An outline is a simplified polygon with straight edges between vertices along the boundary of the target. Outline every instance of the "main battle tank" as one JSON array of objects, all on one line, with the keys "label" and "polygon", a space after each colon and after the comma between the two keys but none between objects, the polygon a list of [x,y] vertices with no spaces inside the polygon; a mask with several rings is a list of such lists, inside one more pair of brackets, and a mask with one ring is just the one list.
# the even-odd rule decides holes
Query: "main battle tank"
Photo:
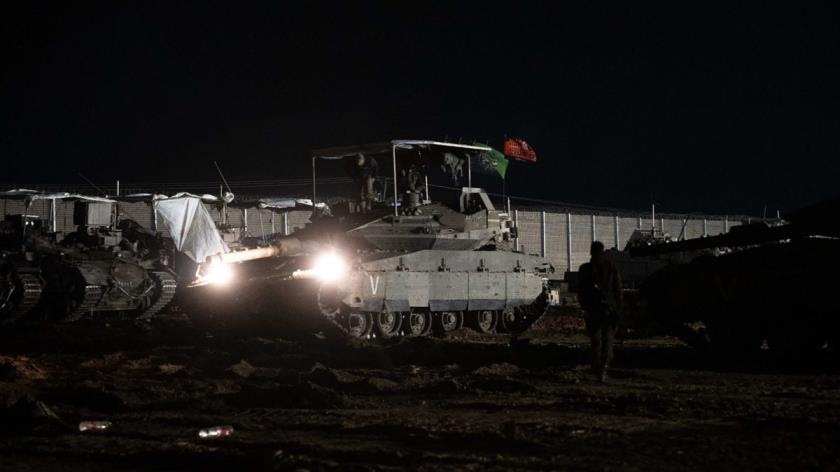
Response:
[{"label": "main battle tank", "polygon": [[[130,220],[123,220],[117,228],[113,226],[112,200],[68,194],[44,194],[32,192],[25,197],[27,210],[33,200],[50,200],[52,218],[48,220],[24,213],[6,219],[3,226],[2,255],[0,259],[0,323],[8,324],[30,314],[48,319],[73,321],[99,312],[121,313],[133,318],[149,319],[161,311],[173,298],[177,284],[174,274],[168,267],[171,252],[165,246],[164,242]],[[59,240],[55,222],[55,207],[58,201],[75,201],[74,219],[78,224],[75,231],[65,235]]]},{"label": "main battle tank", "polygon": [[[333,205],[330,214],[315,212],[312,224],[290,237],[277,239],[266,247],[212,256],[202,267],[197,285],[205,285],[230,269],[245,275],[250,282],[271,279],[274,287],[306,281],[313,288],[310,302],[329,323],[347,335],[360,338],[428,335],[433,332],[443,333],[467,326],[484,333],[521,333],[541,316],[552,299],[551,286],[556,273],[546,258],[513,251],[515,229],[507,212],[496,209],[485,191],[471,186],[471,161],[479,153],[491,151],[489,147],[427,141],[394,141],[386,143],[316,151],[314,159],[355,160],[360,153],[368,158],[390,157],[393,169],[390,185],[393,199],[379,195],[370,212],[353,204]],[[449,168],[465,169],[468,185],[460,189],[456,205],[430,201],[428,197],[428,175],[424,175],[420,159],[432,159],[443,156]],[[282,261],[263,273],[247,267],[248,263],[267,260]],[[297,316],[298,307],[286,306],[287,316]],[[269,293],[253,294],[253,298],[269,297]],[[193,297],[213,297],[206,291]]]},{"label": "main battle tank", "polygon": [[725,235],[636,248],[633,252],[638,258],[685,252],[701,253],[691,263],[670,265],[650,276],[640,289],[649,319],[700,348],[727,353],[755,351],[766,342],[771,351],[800,354],[823,347],[840,348],[840,299],[836,295],[836,272],[840,262],[840,230],[835,216],[840,208],[839,198],[785,216],[784,221],[762,222],[736,227]]}]

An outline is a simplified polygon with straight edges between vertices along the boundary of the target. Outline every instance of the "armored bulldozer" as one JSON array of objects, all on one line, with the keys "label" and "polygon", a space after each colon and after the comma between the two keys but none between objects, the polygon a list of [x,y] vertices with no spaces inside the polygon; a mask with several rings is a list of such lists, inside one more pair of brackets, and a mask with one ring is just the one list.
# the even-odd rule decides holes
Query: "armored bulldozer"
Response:
[{"label": "armored bulldozer", "polygon": [[772,351],[793,354],[801,354],[821,348],[840,349],[840,299],[836,295],[836,271],[840,263],[840,233],[835,216],[840,208],[839,198],[785,216],[783,221],[759,222],[737,227],[724,235],[636,248],[632,253],[637,257],[648,257],[681,252],[701,253],[689,263],[668,265],[648,278],[640,288],[646,314],[654,322],[699,348],[722,353],[749,353],[764,345]]},{"label": "armored bulldozer", "polygon": [[[195,285],[207,287],[215,280],[230,280],[219,275],[233,270],[250,282],[271,279],[278,290],[284,284],[313,287],[310,302],[321,316],[344,334],[358,338],[417,336],[449,332],[465,325],[483,333],[521,333],[540,317],[553,299],[551,290],[556,274],[548,259],[513,251],[515,229],[507,211],[497,209],[485,191],[472,187],[471,163],[481,153],[492,151],[489,147],[429,141],[398,140],[385,143],[319,150],[314,152],[313,169],[317,160],[340,161],[346,166],[369,159],[392,163],[391,180],[378,178],[381,187],[371,205],[366,202],[333,205],[329,212],[316,208],[310,225],[290,237],[280,238],[265,247],[214,255],[203,264]],[[457,190],[455,201],[434,203],[429,196],[429,169],[455,170],[453,180],[467,178],[467,185]],[[298,306],[273,307],[277,316],[300,317]],[[270,270],[261,272],[248,264],[269,260],[275,261]],[[214,299],[206,287],[201,298]],[[273,285],[261,285],[268,292]]]},{"label": "armored bulldozer", "polygon": [[[29,315],[33,318],[73,321],[97,313],[119,313],[134,318],[149,319],[161,311],[173,298],[177,284],[174,274],[168,267],[171,252],[162,240],[130,220],[123,220],[116,226],[112,199],[66,194],[46,194],[38,192],[19,192],[5,197],[23,199],[25,212],[9,217],[3,223],[0,265],[0,323],[9,324]],[[56,207],[65,202],[73,203],[74,232],[64,233],[57,229]],[[51,217],[46,218],[27,213],[33,202],[49,201]]]}]

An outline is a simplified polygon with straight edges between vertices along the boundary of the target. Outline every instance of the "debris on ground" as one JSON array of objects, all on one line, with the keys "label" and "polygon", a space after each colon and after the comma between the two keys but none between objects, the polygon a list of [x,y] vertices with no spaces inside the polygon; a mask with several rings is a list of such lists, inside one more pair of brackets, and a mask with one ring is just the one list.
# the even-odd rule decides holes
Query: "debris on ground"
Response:
[{"label": "debris on ground", "polygon": [[111,421],[93,420],[88,420],[84,421],[81,421],[78,426],[78,430],[81,432],[101,432],[109,429],[112,425]]},{"label": "debris on ground", "polygon": [[198,432],[198,436],[203,439],[214,438],[218,438],[230,436],[235,432],[232,426],[215,426],[208,428],[202,429]]},{"label": "debris on ground", "polygon": [[[153,336],[113,321],[109,329],[96,324],[43,326],[30,332],[0,333],[0,469],[10,470],[51,468],[48,457],[60,457],[64,469],[158,468],[163,460],[177,468],[302,469],[430,469],[449,470],[520,469],[555,470],[747,469],[786,470],[797,468],[828,470],[837,468],[835,445],[840,437],[840,367],[834,353],[820,352],[806,362],[779,364],[767,350],[754,360],[733,365],[711,361],[671,338],[632,339],[617,348],[610,383],[600,385],[589,371],[586,337],[540,331],[528,345],[513,351],[503,338],[403,339],[356,344],[315,339],[310,335],[287,339],[260,332],[260,338],[219,333],[210,338],[192,329],[160,331],[152,322]],[[100,420],[110,425],[104,430],[82,424]],[[102,343],[79,343],[83,336],[98,336]],[[50,334],[49,350],[40,341],[46,329]]]}]

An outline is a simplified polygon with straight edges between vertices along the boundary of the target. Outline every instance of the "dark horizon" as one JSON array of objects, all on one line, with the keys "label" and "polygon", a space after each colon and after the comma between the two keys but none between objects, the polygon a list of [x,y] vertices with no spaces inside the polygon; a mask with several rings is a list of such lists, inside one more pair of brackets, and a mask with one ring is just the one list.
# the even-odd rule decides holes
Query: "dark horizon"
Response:
[{"label": "dark horizon", "polygon": [[505,136],[523,137],[538,151],[539,163],[511,165],[507,186],[510,194],[598,206],[645,210],[653,200],[662,211],[759,214],[800,207],[836,195],[840,145],[837,6],[691,8],[672,4],[624,6],[607,9],[549,4],[501,7],[446,3],[341,5],[283,4],[190,6],[161,3],[74,5],[29,2],[5,6],[2,29],[6,66],[2,76],[4,182],[83,184],[78,172],[96,182],[186,182],[218,180],[213,161],[218,161],[229,180],[309,178],[309,149],[398,138],[429,138],[487,142],[499,149]]}]

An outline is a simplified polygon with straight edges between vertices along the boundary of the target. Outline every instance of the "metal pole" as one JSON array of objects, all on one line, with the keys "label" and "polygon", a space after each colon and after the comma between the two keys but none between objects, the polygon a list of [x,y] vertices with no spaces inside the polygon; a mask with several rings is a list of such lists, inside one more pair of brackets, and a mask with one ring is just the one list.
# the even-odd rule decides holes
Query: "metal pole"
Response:
[{"label": "metal pole", "polygon": [[429,192],[428,175],[426,175],[424,176],[425,180],[425,185],[426,197],[426,201],[431,202],[430,194]]},{"label": "metal pole", "polygon": [[244,227],[245,233],[248,233],[248,213],[247,208],[243,208],[242,213],[243,218],[243,222],[242,226]]},{"label": "metal pole", "polygon": [[541,256],[546,257],[547,242],[546,241],[546,212],[542,210],[541,215]]},{"label": "metal pole", "polygon": [[228,191],[228,192],[232,193],[232,191],[228,183],[221,170],[216,161],[213,162],[224,184]]},{"label": "metal pole", "polygon": [[153,200],[151,207],[152,217],[152,230],[157,233],[158,227],[157,220],[157,216],[156,207],[155,209],[156,202]]},{"label": "metal pole", "polygon": [[471,181],[471,159],[470,154],[467,154],[468,172],[468,187],[471,191],[472,188]]},{"label": "metal pole", "polygon": [[620,245],[619,234],[619,220],[617,215],[614,215],[614,229],[615,249],[617,249],[618,250]]},{"label": "metal pole", "polygon": [[316,191],[316,156],[312,156],[312,192],[313,210],[313,214],[317,208]]},{"label": "metal pole", "polygon": [[271,235],[276,234],[275,219],[275,213],[272,209],[271,214],[271,220],[270,218],[271,226]]},{"label": "metal pole", "polygon": [[118,179],[116,182],[116,196],[120,196],[120,182]]},{"label": "metal pole", "polygon": [[27,226],[26,221],[27,223],[27,217],[31,203],[31,202],[28,198],[25,202],[25,206],[22,219],[22,241],[25,241],[26,232]]},{"label": "metal pole", "polygon": [[571,215],[568,211],[566,215],[567,225],[567,251],[568,271],[571,272],[572,270],[572,234]]},{"label": "metal pole", "polygon": [[396,145],[392,145],[392,152],[393,174],[393,183],[394,189],[393,193],[394,197],[394,215],[396,219],[398,216],[398,206],[397,208],[398,200],[397,178],[396,159]]},{"label": "metal pole", "polygon": [[224,198],[223,187],[220,183],[220,197],[222,204],[221,212],[220,217],[222,225],[224,227],[227,223],[226,219],[227,215],[227,204]]},{"label": "metal pole", "polygon": [[708,236],[707,227],[707,220],[705,217],[703,220],[703,235],[704,237]]},{"label": "metal pole", "polygon": [[54,233],[57,232],[56,209],[56,199],[52,199],[50,200],[51,204],[51,208],[50,206],[52,225],[52,231],[50,231]]},{"label": "metal pole", "polygon": [[655,236],[655,204],[651,203],[651,222],[652,236]]},{"label": "metal pole", "polygon": [[283,213],[283,234],[288,236],[289,232],[288,221],[288,217],[289,213],[287,213],[289,212]]},{"label": "metal pole", "polygon": [[596,233],[595,216],[593,213],[591,216],[591,226],[592,238],[592,242],[596,241]]},{"label": "metal pole", "polygon": [[514,210],[514,228],[516,228],[516,237],[514,241],[515,245],[515,250],[518,251],[520,250],[520,243],[518,227],[519,212],[518,210]]},{"label": "metal pole", "polygon": [[729,229],[728,215],[724,217],[724,233],[728,233]]}]

